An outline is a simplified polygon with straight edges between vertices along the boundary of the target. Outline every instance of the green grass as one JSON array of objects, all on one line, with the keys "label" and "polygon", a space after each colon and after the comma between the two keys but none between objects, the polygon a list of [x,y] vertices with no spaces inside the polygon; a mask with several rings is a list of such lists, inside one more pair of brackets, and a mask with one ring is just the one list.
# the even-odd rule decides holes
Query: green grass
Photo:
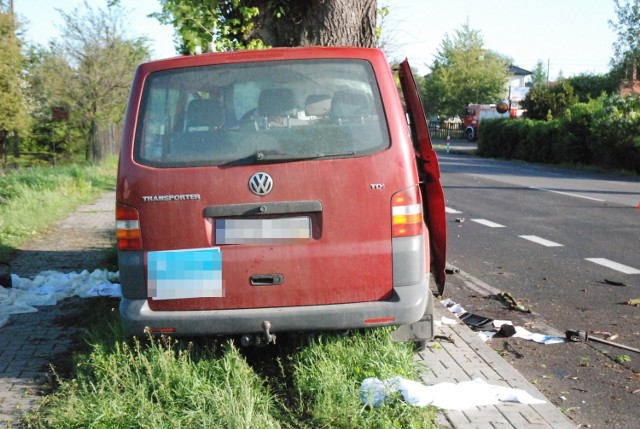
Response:
[{"label": "green grass", "polygon": [[383,379],[397,375],[416,379],[418,370],[412,345],[391,342],[389,329],[369,330],[348,335],[284,336],[282,344],[261,349],[239,349],[230,341],[160,338],[126,339],[122,337],[115,300],[101,300],[72,316],[73,320],[90,315],[92,320],[72,360],[69,374],[55,370],[52,390],[38,408],[27,416],[24,423],[31,428],[269,428],[434,428],[435,409],[414,407],[404,402],[399,395],[378,408],[365,407],[359,400],[359,386],[363,379],[371,376]]},{"label": "green grass", "polygon": [[8,260],[22,242],[39,237],[54,222],[68,215],[79,205],[89,202],[102,192],[114,188],[117,165],[117,159],[113,158],[100,165],[74,165],[55,167],[34,167],[0,173],[0,261]]}]

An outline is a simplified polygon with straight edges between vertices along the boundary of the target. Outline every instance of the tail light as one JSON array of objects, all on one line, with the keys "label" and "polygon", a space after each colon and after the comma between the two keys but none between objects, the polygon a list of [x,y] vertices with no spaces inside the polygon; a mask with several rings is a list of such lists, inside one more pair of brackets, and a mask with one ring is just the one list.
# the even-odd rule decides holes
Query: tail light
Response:
[{"label": "tail light", "polygon": [[117,246],[118,250],[124,250],[128,251],[135,250],[142,250],[142,245],[138,210],[134,208],[117,202],[116,207],[116,224]]},{"label": "tail light", "polygon": [[392,198],[392,238],[415,236],[422,234],[423,216],[421,199],[418,187],[413,187],[394,194]]}]

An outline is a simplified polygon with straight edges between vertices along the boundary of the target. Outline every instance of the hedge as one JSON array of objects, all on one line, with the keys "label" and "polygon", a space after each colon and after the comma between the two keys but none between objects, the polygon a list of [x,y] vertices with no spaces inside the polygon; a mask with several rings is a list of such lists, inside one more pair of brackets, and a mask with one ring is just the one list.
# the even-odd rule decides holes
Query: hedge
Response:
[{"label": "hedge", "polygon": [[517,159],[529,162],[543,163],[592,165],[609,169],[622,169],[640,174],[640,97],[631,97],[621,98],[616,96],[572,105],[561,118],[545,121],[526,119],[500,119],[484,120],[479,128],[478,154],[482,156],[509,159]]}]

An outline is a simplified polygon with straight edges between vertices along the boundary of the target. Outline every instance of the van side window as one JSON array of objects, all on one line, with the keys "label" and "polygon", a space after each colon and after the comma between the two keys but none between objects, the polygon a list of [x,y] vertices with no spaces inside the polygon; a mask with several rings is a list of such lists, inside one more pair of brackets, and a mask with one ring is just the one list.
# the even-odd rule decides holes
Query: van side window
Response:
[{"label": "van side window", "polygon": [[359,157],[385,149],[390,143],[386,119],[371,65],[363,60],[333,60],[306,60],[224,64],[182,68],[154,73],[146,80],[136,131],[134,158],[141,164],[162,168],[208,165],[234,165],[266,162],[271,158],[283,162],[314,158]]}]

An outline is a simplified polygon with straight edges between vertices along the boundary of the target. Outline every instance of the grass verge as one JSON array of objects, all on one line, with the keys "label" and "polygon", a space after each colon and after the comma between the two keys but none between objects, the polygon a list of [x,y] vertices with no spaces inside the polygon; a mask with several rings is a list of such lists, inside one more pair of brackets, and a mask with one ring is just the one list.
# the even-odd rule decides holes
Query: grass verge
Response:
[{"label": "grass verge", "polygon": [[[73,356],[69,374],[55,370],[52,391],[24,421],[26,428],[68,427],[143,428],[385,428],[435,428],[435,409],[414,407],[404,402],[399,395],[377,408],[364,407],[359,398],[359,385],[365,377],[387,378],[396,375],[416,379],[418,370],[412,345],[392,342],[389,329],[366,330],[348,335],[284,336],[278,345],[260,349],[237,349],[232,341],[160,338],[125,339],[120,329],[117,301],[101,299],[89,308],[92,322]],[[79,312],[74,318],[83,317]]]},{"label": "grass verge", "polygon": [[99,165],[74,165],[55,167],[37,167],[18,170],[0,174],[0,261],[8,261],[20,243],[38,237],[54,222],[65,217],[79,205],[89,202],[102,192],[114,188],[117,165],[117,160],[112,158]]}]

